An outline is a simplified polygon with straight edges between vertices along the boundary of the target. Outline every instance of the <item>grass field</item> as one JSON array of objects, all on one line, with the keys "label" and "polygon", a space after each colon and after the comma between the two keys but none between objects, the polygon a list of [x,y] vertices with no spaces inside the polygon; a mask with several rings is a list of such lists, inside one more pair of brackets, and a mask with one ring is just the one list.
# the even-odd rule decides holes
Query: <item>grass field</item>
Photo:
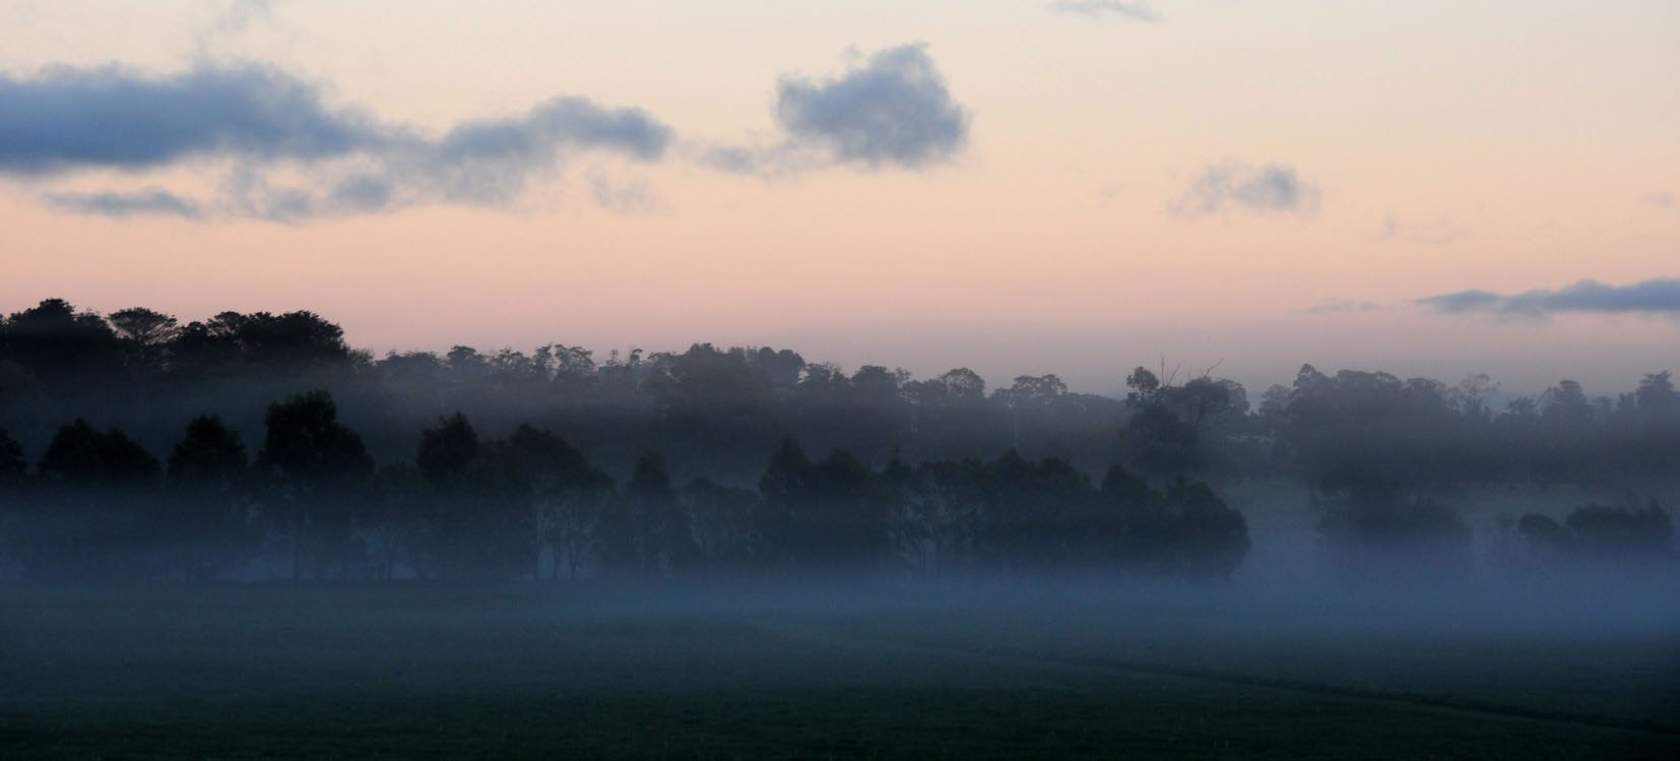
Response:
[{"label": "grass field", "polygon": [[694,589],[640,591],[588,585],[396,586],[231,586],[0,590],[0,758],[510,757],[593,758],[1014,758],[1053,757],[1352,758],[1680,758],[1680,634],[1666,618],[1637,625],[1532,626],[1503,616],[1434,618],[1236,598],[1227,594],[1155,596],[1051,591],[1026,587],[894,590],[828,587],[702,593]]}]

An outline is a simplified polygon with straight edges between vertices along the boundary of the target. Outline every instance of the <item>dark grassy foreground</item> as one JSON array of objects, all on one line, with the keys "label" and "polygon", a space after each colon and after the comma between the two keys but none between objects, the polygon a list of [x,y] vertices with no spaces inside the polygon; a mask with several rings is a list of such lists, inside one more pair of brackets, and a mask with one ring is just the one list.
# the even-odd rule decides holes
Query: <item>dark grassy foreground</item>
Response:
[{"label": "dark grassy foreground", "polygon": [[1230,599],[975,589],[841,595],[827,588],[704,596],[693,590],[665,590],[657,595],[596,587],[255,586],[0,590],[0,758],[492,757],[817,758],[1229,757],[1234,758],[1680,758],[1680,640],[1668,625],[1552,627],[1542,634],[1488,620],[1420,626],[1408,613],[1385,617]]}]

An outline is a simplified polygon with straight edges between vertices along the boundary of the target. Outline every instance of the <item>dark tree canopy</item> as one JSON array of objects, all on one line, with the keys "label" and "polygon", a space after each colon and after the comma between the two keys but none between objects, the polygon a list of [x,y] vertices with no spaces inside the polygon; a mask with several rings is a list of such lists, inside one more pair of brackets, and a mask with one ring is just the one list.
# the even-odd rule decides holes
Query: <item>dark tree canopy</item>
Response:
[{"label": "dark tree canopy", "polygon": [[239,435],[225,426],[218,415],[206,415],[195,418],[189,422],[182,438],[175,446],[168,460],[167,476],[173,485],[197,488],[227,489],[243,478],[249,463],[246,449]]},{"label": "dark tree canopy", "polygon": [[[613,572],[652,578],[683,573],[916,569],[933,575],[978,568],[1063,570],[1083,567],[1217,578],[1231,573],[1247,552],[1247,522],[1221,498],[1252,489],[1300,489],[1301,510],[1315,510],[1322,544],[1338,559],[1434,553],[1420,568],[1461,567],[1473,537],[1458,510],[1470,489],[1562,487],[1598,494],[1669,495],[1680,485],[1680,401],[1669,370],[1646,373],[1622,393],[1604,394],[1567,378],[1532,396],[1512,396],[1483,374],[1452,384],[1367,370],[1324,371],[1304,364],[1291,384],[1269,387],[1252,410],[1244,387],[1210,372],[1181,381],[1179,371],[1134,369],[1123,398],[1076,392],[1054,372],[1025,373],[995,387],[967,367],[920,379],[886,364],[844,368],[782,348],[693,344],[681,351],[595,351],[556,341],[520,349],[391,352],[380,360],[350,347],[340,326],[314,312],[226,312],[191,321],[140,305],[103,315],[52,298],[0,318],[0,488],[14,537],[55,530],[67,557],[81,557],[119,536],[141,555],[112,562],[155,569],[148,557],[179,553],[158,532],[221,549],[166,568],[197,576],[226,566],[227,552],[290,551],[296,574],[526,575],[560,580]],[[1518,539],[1573,557],[1671,556],[1672,528],[1662,509],[1636,501],[1506,522]],[[15,525],[24,513],[64,515],[64,523]],[[167,470],[148,452],[169,452]]]},{"label": "dark tree canopy", "polygon": [[22,483],[27,472],[28,464],[21,446],[4,428],[0,428],[0,490],[14,489]]},{"label": "dark tree canopy", "polygon": [[97,489],[141,488],[156,480],[161,468],[158,461],[124,433],[115,429],[100,432],[84,420],[77,420],[58,430],[43,455],[39,467],[41,477],[49,483],[66,488]]},{"label": "dark tree canopy", "polygon": [[328,490],[346,488],[368,477],[375,467],[359,435],[338,421],[337,408],[331,396],[323,391],[312,391],[271,405],[265,419],[267,428],[263,450],[257,461],[283,479],[310,490]]},{"label": "dark tree canopy", "polygon": [[479,454],[480,446],[478,435],[464,415],[457,413],[440,421],[437,425],[422,431],[416,458],[416,464],[421,473],[432,486],[442,491],[453,491],[461,488]]}]

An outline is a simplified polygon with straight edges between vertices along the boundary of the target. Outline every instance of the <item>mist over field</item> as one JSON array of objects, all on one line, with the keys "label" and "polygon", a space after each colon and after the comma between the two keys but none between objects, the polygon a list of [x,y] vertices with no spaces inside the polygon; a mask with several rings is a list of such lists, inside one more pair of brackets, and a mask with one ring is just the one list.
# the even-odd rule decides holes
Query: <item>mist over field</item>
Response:
[{"label": "mist over field", "polygon": [[399,3],[388,0],[0,0],[0,759],[119,759],[1680,759],[1680,259],[1680,4],[1670,0],[1373,3],[1014,0]]},{"label": "mist over field", "polygon": [[364,355],[348,348],[337,325],[311,313],[222,315],[189,324],[143,308],[101,316],[52,299],[0,321],[0,361],[7,368],[0,449],[0,738],[7,756],[147,756],[548,755],[719,757],[1323,756],[1669,757],[1680,741],[1680,571],[1668,505],[1679,486],[1680,399],[1666,371],[1647,374],[1620,397],[1592,397],[1571,380],[1495,409],[1495,383],[1478,375],[1457,384],[1309,367],[1253,402],[1236,381],[1134,370],[1124,399],[1072,393],[1054,376],[1024,376],[997,390],[963,368],[926,380],[872,365],[850,373],[787,350],[714,348],[609,357],[555,344],[531,352]]}]

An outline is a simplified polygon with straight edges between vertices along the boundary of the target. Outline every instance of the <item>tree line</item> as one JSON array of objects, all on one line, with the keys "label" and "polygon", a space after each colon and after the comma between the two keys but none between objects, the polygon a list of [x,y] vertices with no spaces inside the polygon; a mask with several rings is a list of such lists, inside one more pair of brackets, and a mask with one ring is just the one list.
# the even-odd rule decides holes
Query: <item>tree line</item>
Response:
[{"label": "tree line", "polygon": [[448,415],[422,431],[411,461],[376,466],[360,436],[341,421],[330,393],[316,390],[273,403],[266,410],[262,443],[253,455],[240,436],[213,414],[192,419],[162,462],[121,431],[76,420],[58,429],[32,469],[17,442],[0,429],[0,535],[5,555],[23,575],[36,578],[210,578],[263,559],[285,563],[267,573],[295,578],[494,578],[665,577],[754,573],[967,573],[989,569],[1058,572],[1120,571],[1188,578],[1221,578],[1233,573],[1250,546],[1245,521],[1205,484],[1180,479],[1161,490],[1116,464],[1099,484],[1056,457],[1031,462],[1012,451],[990,460],[905,462],[897,457],[874,469],[842,449],[814,459],[790,439],[771,452],[755,489],[727,486],[703,477],[675,485],[660,454],[643,452],[621,486],[562,436],[524,424],[502,438],[482,438],[466,415]]},{"label": "tree line", "polygon": [[[985,563],[1082,562],[1140,540],[1197,533],[1160,515],[1196,514],[1224,486],[1260,478],[1295,481],[1309,494],[1325,538],[1364,557],[1378,548],[1427,544],[1466,548],[1469,529],[1451,505],[1464,488],[1504,485],[1570,486],[1628,497],[1597,508],[1609,521],[1522,514],[1502,523],[1523,541],[1575,554],[1620,530],[1669,542],[1667,515],[1653,500],[1680,487],[1680,400],[1668,371],[1648,373],[1623,394],[1595,395],[1568,379],[1535,396],[1510,396],[1484,375],[1451,384],[1358,369],[1327,373],[1305,364],[1291,385],[1270,386],[1256,400],[1235,380],[1137,368],[1120,397],[1071,392],[1056,375],[1022,376],[997,389],[965,367],[920,380],[905,371],[867,364],[850,373],[783,348],[694,345],[682,352],[613,351],[603,359],[580,347],[551,342],[532,350],[367,353],[350,348],[339,326],[314,313],[225,313],[190,323],[145,307],[97,314],[53,298],[0,319],[0,474],[36,496],[53,491],[164,492],[233,490],[273,537],[282,514],[296,536],[293,566],[349,565],[333,545],[345,536],[377,548],[420,547],[440,575],[486,564],[447,539],[484,531],[476,550],[529,567],[657,568],[727,567],[792,553],[803,564],[884,556],[930,570]],[[871,553],[805,546],[815,524],[773,518],[791,499],[819,514],[870,516],[843,545],[872,547]],[[1111,561],[1150,567],[1191,567],[1203,562],[1133,547]],[[1121,492],[1150,507],[1121,522],[1091,507]],[[224,438],[258,430],[265,436],[243,467]],[[774,479],[765,461],[796,463],[789,441],[822,455]],[[227,471],[190,464],[199,449],[228,459]],[[318,438],[268,440],[277,428],[318,429]],[[504,536],[538,537],[517,553],[506,549]],[[1033,489],[1064,495],[1052,508]],[[1105,549],[1072,545],[1102,535]],[[275,420],[277,398],[283,413],[317,419]],[[1118,463],[1126,478],[1098,478]],[[23,452],[42,453],[32,470]]]}]

